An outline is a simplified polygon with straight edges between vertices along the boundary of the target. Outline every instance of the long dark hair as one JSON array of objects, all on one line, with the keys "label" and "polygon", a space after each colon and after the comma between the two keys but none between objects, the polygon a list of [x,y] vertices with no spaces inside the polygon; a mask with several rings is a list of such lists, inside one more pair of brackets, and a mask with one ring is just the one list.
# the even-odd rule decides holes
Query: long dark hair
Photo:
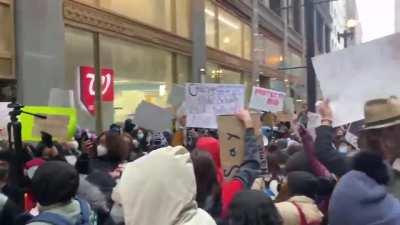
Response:
[{"label": "long dark hair", "polygon": [[191,152],[191,158],[193,162],[197,188],[197,193],[196,200],[200,208],[205,210],[214,217],[218,217],[221,213],[222,208],[221,205],[221,188],[219,182],[218,184],[216,167],[210,153],[196,149]]},{"label": "long dark hair", "polygon": [[229,225],[282,225],[283,221],[277,209],[271,199],[262,192],[253,190],[248,190],[238,193],[234,198],[230,207],[229,221]]}]

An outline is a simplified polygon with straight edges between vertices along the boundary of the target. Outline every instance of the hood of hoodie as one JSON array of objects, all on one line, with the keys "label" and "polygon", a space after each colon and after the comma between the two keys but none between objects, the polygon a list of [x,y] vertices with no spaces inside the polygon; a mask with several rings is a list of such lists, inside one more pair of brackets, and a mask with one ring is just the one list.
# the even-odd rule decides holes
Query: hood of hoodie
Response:
[{"label": "hood of hoodie", "polygon": [[131,163],[127,164],[119,184],[116,188],[117,194],[116,198],[123,207],[125,225],[140,225],[161,224],[168,225],[195,224],[214,225],[215,223],[209,215],[197,207],[195,199],[196,193],[196,183],[193,166],[191,161],[190,154],[184,147],[168,147],[156,150],[145,156]]},{"label": "hood of hoodie", "polygon": [[390,194],[387,191],[385,186],[379,184],[374,180],[362,172],[353,170],[342,177],[336,187],[331,198],[329,209],[329,213],[330,225],[343,225],[347,224],[356,225],[395,225],[400,224],[400,202]]},{"label": "hood of hoodie", "polygon": [[218,182],[222,183],[224,179],[221,161],[220,156],[220,148],[219,141],[216,139],[212,137],[202,137],[197,140],[196,147],[200,150],[208,152],[211,156],[215,164],[217,171],[216,170]]}]

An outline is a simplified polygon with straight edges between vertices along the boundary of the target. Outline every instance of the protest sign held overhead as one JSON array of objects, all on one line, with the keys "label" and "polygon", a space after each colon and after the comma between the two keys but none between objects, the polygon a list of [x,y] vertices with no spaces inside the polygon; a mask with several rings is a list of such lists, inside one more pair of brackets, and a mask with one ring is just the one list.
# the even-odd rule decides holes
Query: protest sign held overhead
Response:
[{"label": "protest sign held overhead", "polygon": [[41,132],[51,133],[54,139],[60,141],[69,141],[73,136],[76,130],[77,124],[77,119],[76,110],[73,108],[57,107],[35,106],[25,106],[24,111],[44,116],[47,118],[45,119],[36,117],[22,113],[19,118],[22,126],[22,137],[23,141],[41,141]]},{"label": "protest sign held overhead", "polygon": [[398,50],[400,47],[400,34],[399,33],[360,45],[313,58],[313,63],[316,74],[319,80],[321,89],[324,97],[330,100],[334,116],[333,126],[339,126],[363,119],[363,107],[364,103],[371,99],[384,98],[394,95],[400,96],[400,90],[397,85],[400,81],[399,71],[400,69],[400,55]]},{"label": "protest sign held overhead", "polygon": [[[232,115],[223,115],[218,117],[218,133],[220,140],[220,154],[222,166],[224,170],[224,176],[229,179],[233,176],[240,167],[244,160],[245,146],[245,128],[240,120],[236,116]],[[261,132],[261,123],[259,114],[252,114],[252,120],[253,120],[257,138],[257,141],[260,145],[262,141]]]},{"label": "protest sign held overhead", "polygon": [[250,98],[249,108],[263,111],[276,113],[277,112],[283,111],[285,97],[286,95],[285,93],[272,90],[258,87],[253,87],[251,99]]},{"label": "protest sign held overhead", "polygon": [[245,89],[244,85],[228,84],[187,84],[185,97],[187,118],[187,127],[210,128],[217,129],[217,115],[227,115],[234,114],[244,107],[244,103]]},{"label": "protest sign held overhead", "polygon": [[172,126],[173,114],[169,111],[156,105],[150,103],[145,101],[142,101],[136,110],[134,117],[134,122],[140,127],[153,131],[160,131],[171,130]]}]

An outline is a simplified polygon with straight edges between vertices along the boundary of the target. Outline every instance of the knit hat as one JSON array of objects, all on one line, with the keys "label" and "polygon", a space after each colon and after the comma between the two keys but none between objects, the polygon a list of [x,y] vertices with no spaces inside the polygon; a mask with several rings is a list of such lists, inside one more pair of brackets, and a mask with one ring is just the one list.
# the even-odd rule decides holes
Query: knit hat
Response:
[{"label": "knit hat", "polygon": [[400,202],[395,197],[388,193],[384,185],[380,185],[373,179],[364,173],[362,172],[353,170],[342,177],[339,181],[332,195],[329,208],[329,225],[396,225],[400,224]]},{"label": "knit hat", "polygon": [[79,177],[77,172],[72,166],[65,162],[59,161],[48,161],[38,168],[33,177],[32,182],[32,190],[33,194],[38,201],[42,206],[46,206],[58,203],[62,203],[67,202],[73,198],[76,195],[79,184]]}]

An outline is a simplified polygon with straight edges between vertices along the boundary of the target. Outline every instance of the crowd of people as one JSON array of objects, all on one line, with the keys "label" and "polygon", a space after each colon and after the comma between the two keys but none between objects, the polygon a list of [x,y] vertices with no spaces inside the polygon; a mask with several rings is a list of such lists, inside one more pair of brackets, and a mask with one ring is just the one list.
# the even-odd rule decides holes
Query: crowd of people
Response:
[{"label": "crowd of people", "polygon": [[[185,115],[178,113],[176,130],[161,132],[152,132],[137,126],[129,119],[123,124],[114,124],[98,136],[84,129],[77,130],[74,140],[63,143],[53,141],[52,135],[42,131],[42,141],[34,145],[25,143],[22,152],[17,154],[4,145],[0,151],[0,225],[11,225],[156,225],[362,225],[400,225],[400,98],[372,99],[365,104],[365,119],[363,128],[359,134],[358,148],[345,140],[345,129],[332,127],[334,116],[327,100],[317,106],[321,119],[321,126],[315,129],[315,136],[311,135],[304,122],[305,113],[301,113],[289,123],[272,124],[270,135],[264,135],[264,146],[257,141],[255,126],[249,111],[243,110],[237,114],[245,132],[244,161],[231,178],[224,177],[218,133],[214,130],[185,127]],[[259,120],[264,121],[266,114]]]}]

